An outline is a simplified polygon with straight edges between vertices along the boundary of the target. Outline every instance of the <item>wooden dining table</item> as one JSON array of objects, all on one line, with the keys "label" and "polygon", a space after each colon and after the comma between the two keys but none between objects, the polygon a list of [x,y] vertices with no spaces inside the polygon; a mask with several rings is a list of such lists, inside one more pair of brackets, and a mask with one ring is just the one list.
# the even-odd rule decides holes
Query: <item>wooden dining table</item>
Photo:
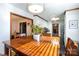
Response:
[{"label": "wooden dining table", "polygon": [[[60,41],[59,37],[53,37],[51,38],[47,36],[43,36],[40,42],[38,42],[34,40],[32,39],[34,38],[19,38],[13,39],[10,41],[10,45],[9,46],[15,50],[20,52],[20,54],[23,54],[25,56],[59,56],[60,50],[60,48],[59,39]],[[55,42],[57,43],[52,43]],[[45,41],[45,39],[46,39],[46,40]]]}]

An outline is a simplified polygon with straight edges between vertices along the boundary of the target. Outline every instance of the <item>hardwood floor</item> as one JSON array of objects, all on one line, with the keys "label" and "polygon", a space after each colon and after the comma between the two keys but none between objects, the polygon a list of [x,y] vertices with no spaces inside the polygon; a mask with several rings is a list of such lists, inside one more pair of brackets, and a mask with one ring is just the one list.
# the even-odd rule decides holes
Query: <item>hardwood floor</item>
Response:
[{"label": "hardwood floor", "polygon": [[[60,44],[55,44],[55,45],[51,42],[54,41],[58,41],[59,43],[59,37],[52,37],[52,38],[47,36],[43,36],[41,41],[39,42],[34,41],[32,38],[33,37],[22,38],[18,38],[11,40],[11,47],[16,50],[24,54],[24,55],[33,56],[59,56],[60,48]],[[46,37],[47,37],[47,38],[46,39]],[[51,39],[48,39],[49,38]]]}]

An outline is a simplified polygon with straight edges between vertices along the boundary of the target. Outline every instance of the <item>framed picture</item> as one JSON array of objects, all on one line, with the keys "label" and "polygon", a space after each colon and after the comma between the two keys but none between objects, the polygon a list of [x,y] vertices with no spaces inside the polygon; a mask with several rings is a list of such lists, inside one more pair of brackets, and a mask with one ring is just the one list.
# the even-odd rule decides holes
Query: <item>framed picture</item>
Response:
[{"label": "framed picture", "polygon": [[78,20],[70,20],[69,23],[69,28],[72,29],[77,29],[78,27]]}]

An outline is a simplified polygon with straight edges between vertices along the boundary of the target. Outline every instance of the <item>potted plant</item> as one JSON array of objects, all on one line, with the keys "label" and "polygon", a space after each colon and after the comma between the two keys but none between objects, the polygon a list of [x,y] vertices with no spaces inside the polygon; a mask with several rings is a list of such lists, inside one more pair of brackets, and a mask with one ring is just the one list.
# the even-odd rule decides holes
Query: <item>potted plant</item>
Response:
[{"label": "potted plant", "polygon": [[40,39],[42,32],[43,29],[37,25],[33,25],[32,27],[33,33],[32,31],[33,37],[33,39],[39,42],[40,40]]}]

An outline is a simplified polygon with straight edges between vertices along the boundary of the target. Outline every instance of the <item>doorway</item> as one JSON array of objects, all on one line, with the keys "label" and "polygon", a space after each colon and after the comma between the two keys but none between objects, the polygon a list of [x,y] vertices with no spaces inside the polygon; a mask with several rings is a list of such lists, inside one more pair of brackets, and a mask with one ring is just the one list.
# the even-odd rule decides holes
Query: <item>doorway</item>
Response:
[{"label": "doorway", "polygon": [[57,23],[53,24],[52,25],[52,36],[59,36],[59,24]]},{"label": "doorway", "polygon": [[[18,36],[22,34],[25,34],[27,36],[32,36],[31,32],[32,34],[32,30],[31,25],[33,24],[33,20],[27,17],[22,16],[11,12],[10,15],[10,38],[13,39],[14,39],[15,33],[17,37]],[[28,28],[29,25],[30,28]]]}]

